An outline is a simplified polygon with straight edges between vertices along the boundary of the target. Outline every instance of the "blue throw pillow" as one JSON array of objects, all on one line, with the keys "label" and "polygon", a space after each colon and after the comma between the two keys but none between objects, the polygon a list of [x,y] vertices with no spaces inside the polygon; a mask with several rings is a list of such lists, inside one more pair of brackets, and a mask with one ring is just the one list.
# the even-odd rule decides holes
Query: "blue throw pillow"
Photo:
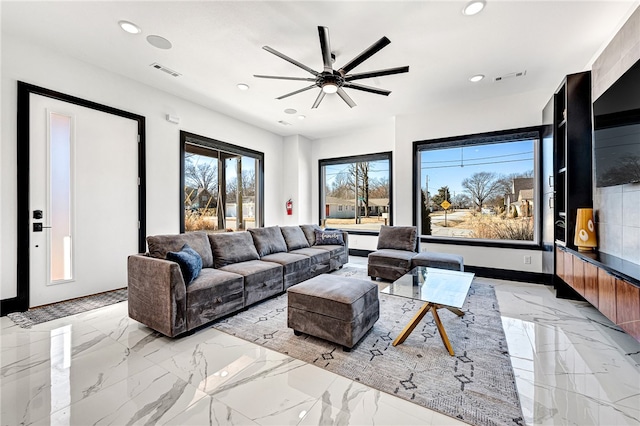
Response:
[{"label": "blue throw pillow", "polygon": [[316,240],[315,245],[344,245],[343,235],[341,231],[326,231],[328,230],[321,231],[315,230]]},{"label": "blue throw pillow", "polygon": [[186,285],[188,285],[198,276],[201,271],[203,263],[201,256],[193,249],[188,244],[184,244],[179,252],[167,252],[166,259],[178,263],[182,272],[183,278]]}]

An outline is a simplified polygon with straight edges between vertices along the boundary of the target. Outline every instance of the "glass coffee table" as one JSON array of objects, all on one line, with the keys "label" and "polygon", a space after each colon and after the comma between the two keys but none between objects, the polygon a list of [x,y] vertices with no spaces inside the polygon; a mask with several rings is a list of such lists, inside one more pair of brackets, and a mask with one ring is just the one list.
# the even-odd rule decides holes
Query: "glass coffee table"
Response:
[{"label": "glass coffee table", "polygon": [[425,302],[423,306],[406,326],[394,341],[393,346],[403,343],[426,314],[430,310],[442,340],[449,353],[453,356],[454,352],[439,316],[437,310],[443,308],[447,309],[459,316],[465,315],[460,309],[463,305],[474,277],[474,273],[447,270],[420,266],[413,269],[379,292],[386,294],[408,298]]}]

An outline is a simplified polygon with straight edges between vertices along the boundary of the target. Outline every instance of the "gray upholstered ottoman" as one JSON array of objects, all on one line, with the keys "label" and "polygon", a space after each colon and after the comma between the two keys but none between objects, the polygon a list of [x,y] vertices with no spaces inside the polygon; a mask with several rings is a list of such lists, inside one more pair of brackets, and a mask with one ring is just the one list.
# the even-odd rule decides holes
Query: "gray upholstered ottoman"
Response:
[{"label": "gray upholstered ottoman", "polygon": [[413,257],[411,260],[411,267],[414,268],[418,266],[429,267],[460,271],[464,271],[464,266],[463,257],[459,255],[445,253],[425,252],[421,252]]},{"label": "gray upholstered ottoman", "polygon": [[345,351],[349,351],[372,327],[379,317],[378,285],[369,281],[345,277],[323,274],[291,287],[287,290],[288,298],[288,327],[293,329],[296,335],[304,333],[342,345]]}]

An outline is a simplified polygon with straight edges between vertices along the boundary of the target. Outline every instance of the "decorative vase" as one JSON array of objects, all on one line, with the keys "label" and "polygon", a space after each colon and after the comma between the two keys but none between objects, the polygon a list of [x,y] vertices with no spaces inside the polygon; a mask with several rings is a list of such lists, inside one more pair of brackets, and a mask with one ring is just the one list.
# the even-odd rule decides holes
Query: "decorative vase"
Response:
[{"label": "decorative vase", "polygon": [[597,242],[595,228],[595,224],[593,216],[593,208],[579,208],[577,211],[574,244],[578,247],[578,251],[591,251],[597,247]]}]

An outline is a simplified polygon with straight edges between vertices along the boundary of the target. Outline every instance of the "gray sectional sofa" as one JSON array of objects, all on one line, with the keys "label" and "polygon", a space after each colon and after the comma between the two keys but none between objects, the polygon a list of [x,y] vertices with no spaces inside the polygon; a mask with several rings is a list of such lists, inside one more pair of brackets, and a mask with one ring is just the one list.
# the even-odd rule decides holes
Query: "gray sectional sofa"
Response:
[{"label": "gray sectional sofa", "polygon": [[[337,230],[323,230],[316,225],[256,227],[248,231],[208,234],[201,232],[147,237],[149,253],[131,255],[128,259],[128,308],[130,317],[167,336],[174,337],[272,296],[283,293],[287,288],[313,277],[342,267],[348,260],[348,233]],[[185,282],[182,266],[174,261],[166,259],[185,249],[185,244],[196,252],[202,269],[192,282]]]}]

